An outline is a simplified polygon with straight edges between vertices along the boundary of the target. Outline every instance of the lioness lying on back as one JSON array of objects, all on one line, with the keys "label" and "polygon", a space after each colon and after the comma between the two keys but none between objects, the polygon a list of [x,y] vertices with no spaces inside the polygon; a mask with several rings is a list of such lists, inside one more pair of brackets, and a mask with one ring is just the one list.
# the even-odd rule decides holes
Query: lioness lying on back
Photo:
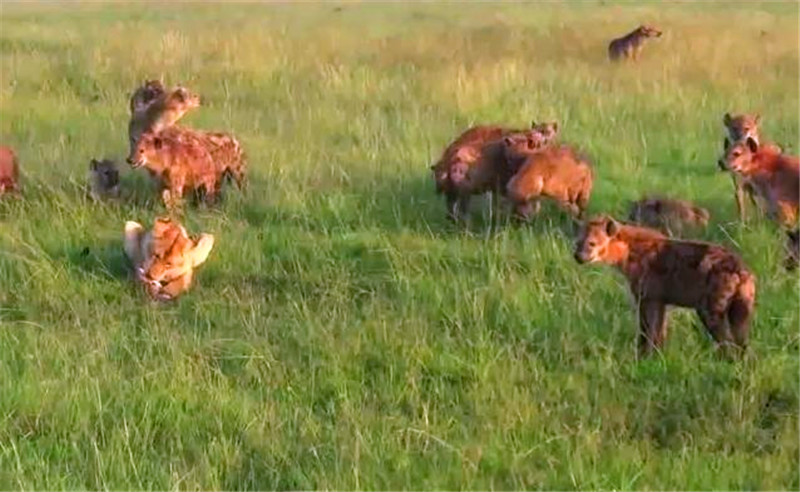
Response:
[{"label": "lioness lying on back", "polygon": [[146,291],[151,298],[158,300],[173,300],[190,287],[194,269],[206,260],[214,244],[214,235],[202,234],[195,240],[191,239],[184,228],[178,223],[168,218],[157,218],[151,231],[146,231],[138,222],[126,221],[124,235],[124,250],[133,265],[137,280],[143,283]]}]

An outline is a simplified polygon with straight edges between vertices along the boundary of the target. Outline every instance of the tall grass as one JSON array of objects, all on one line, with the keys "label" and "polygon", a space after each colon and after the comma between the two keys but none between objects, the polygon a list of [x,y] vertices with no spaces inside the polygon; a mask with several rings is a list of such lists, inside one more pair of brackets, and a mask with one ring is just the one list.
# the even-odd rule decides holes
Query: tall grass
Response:
[{"label": "tall grass", "polygon": [[[782,270],[782,236],[763,216],[742,225],[736,218],[730,179],[716,170],[724,112],[759,111],[767,137],[798,152],[798,4],[700,3],[629,5],[580,3],[263,5],[203,4],[9,4],[0,3],[0,140],[18,149],[24,172],[24,199],[0,202],[0,489],[309,488],[798,489],[798,279]],[[464,231],[447,224],[441,199],[434,194],[428,167],[451,138],[476,121],[523,125],[531,120],[558,119],[564,139],[592,156],[598,177],[590,211],[623,214],[629,200],[654,191],[693,199],[712,210],[712,223],[703,237],[738,250],[759,278],[750,356],[734,364],[717,358],[693,313],[672,311],[669,342],[663,353],[643,362],[635,359],[636,324],[624,281],[609,268],[580,267],[571,259],[570,223],[551,207],[529,227],[490,227],[485,204],[477,203],[475,221]],[[89,158],[126,155],[127,96],[138,83],[154,76],[200,91],[205,103],[184,124],[234,132],[250,156],[251,186],[243,196],[231,189],[220,208],[188,208],[184,221],[191,232],[214,232],[219,240],[189,293],[173,305],[150,304],[128,279],[120,239],[124,220],[150,222],[164,210],[141,174],[124,170],[125,204],[104,205],[87,202],[83,189]],[[640,64],[611,66],[605,59],[607,40],[644,22],[656,23],[666,34],[647,46]]]}]

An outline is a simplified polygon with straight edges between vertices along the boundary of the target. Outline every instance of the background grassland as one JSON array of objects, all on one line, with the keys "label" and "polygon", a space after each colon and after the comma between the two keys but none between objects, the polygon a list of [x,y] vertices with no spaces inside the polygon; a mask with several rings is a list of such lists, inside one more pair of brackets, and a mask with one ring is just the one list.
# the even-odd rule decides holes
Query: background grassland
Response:
[{"label": "background grassland", "polygon": [[[629,6],[591,4],[301,5],[10,4],[0,3],[0,140],[17,148],[24,168],[25,199],[0,203],[0,488],[293,488],[798,489],[798,280],[781,269],[782,236],[761,217],[743,226],[736,219],[729,178],[717,170],[725,111],[760,111],[766,136],[798,152],[798,4],[656,4]],[[623,214],[629,200],[653,191],[694,199],[711,209],[714,222],[704,236],[741,252],[758,276],[758,310],[752,326],[752,354],[737,364],[718,360],[692,313],[673,311],[669,344],[661,355],[640,363],[635,360],[636,323],[623,279],[608,268],[580,267],[572,260],[569,223],[551,207],[530,227],[490,227],[484,202],[467,232],[448,225],[427,168],[450,139],[475,121],[525,125],[532,119],[558,119],[565,139],[593,157],[598,178],[590,210]],[[212,231],[219,240],[190,293],[172,305],[152,305],[127,280],[120,236],[124,220],[150,222],[163,211],[142,174],[125,169],[126,203],[108,206],[87,202],[83,190],[89,158],[125,156],[128,93],[150,76],[200,91],[205,105],[183,123],[234,132],[250,155],[251,184],[244,196],[232,190],[220,208],[189,208],[185,221],[191,232]],[[605,59],[607,41],[647,20],[665,29],[638,65],[610,66]]]}]

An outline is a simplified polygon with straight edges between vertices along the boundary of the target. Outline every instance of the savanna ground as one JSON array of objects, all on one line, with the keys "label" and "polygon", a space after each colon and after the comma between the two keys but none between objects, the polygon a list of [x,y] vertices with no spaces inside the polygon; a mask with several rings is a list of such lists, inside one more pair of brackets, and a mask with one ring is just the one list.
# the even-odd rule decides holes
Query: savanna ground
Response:
[{"label": "savanna ground", "polygon": [[[641,7],[604,4],[219,5],[3,4],[0,28],[0,139],[18,150],[24,171],[24,198],[0,203],[0,489],[311,488],[798,489],[798,278],[781,270],[783,237],[763,216],[744,225],[737,221],[730,178],[717,170],[725,111],[760,111],[766,136],[798,152],[798,4],[653,4]],[[449,225],[427,169],[450,139],[475,122],[497,122],[521,127],[534,118],[559,120],[564,138],[592,156],[598,176],[590,210],[623,215],[629,200],[653,191],[696,200],[711,210],[713,221],[702,237],[736,249],[757,274],[759,292],[749,357],[733,364],[717,357],[693,313],[673,311],[665,352],[644,362],[635,360],[636,323],[623,278],[609,268],[577,265],[572,258],[572,224],[551,206],[530,226],[492,225],[484,200],[467,231]],[[124,205],[97,205],[86,200],[83,188],[90,157],[124,157],[129,92],[146,77],[184,84],[202,94],[205,104],[182,123],[236,133],[250,155],[250,187],[244,195],[230,189],[222,206],[187,208],[185,222],[191,232],[215,232],[218,241],[189,294],[172,305],[153,305],[130,282],[120,240],[125,219],[149,223],[163,211],[144,173],[123,166]],[[612,66],[606,61],[606,42],[643,22],[656,23],[666,34],[646,47],[641,64]]]}]

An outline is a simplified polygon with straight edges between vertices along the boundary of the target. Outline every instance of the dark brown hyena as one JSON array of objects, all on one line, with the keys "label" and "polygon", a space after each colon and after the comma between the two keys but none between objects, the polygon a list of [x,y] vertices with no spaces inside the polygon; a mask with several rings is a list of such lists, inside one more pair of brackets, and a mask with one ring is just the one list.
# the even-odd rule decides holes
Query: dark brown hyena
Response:
[{"label": "dark brown hyena", "polygon": [[600,216],[585,224],[576,244],[575,259],[580,263],[603,263],[615,266],[625,275],[638,308],[640,326],[639,349],[642,356],[662,347],[667,335],[666,308],[671,305],[695,309],[708,331],[725,353],[730,345],[745,350],[748,340],[749,322],[754,310],[756,291],[755,278],[737,255],[718,245],[702,242],[671,239],[653,229],[621,224],[611,218]]},{"label": "dark brown hyena", "polygon": [[633,31],[622,37],[612,40],[608,47],[608,53],[609,57],[613,62],[622,58],[629,59],[638,60],[646,39],[654,37],[660,37],[663,32],[651,26],[642,25]]}]

